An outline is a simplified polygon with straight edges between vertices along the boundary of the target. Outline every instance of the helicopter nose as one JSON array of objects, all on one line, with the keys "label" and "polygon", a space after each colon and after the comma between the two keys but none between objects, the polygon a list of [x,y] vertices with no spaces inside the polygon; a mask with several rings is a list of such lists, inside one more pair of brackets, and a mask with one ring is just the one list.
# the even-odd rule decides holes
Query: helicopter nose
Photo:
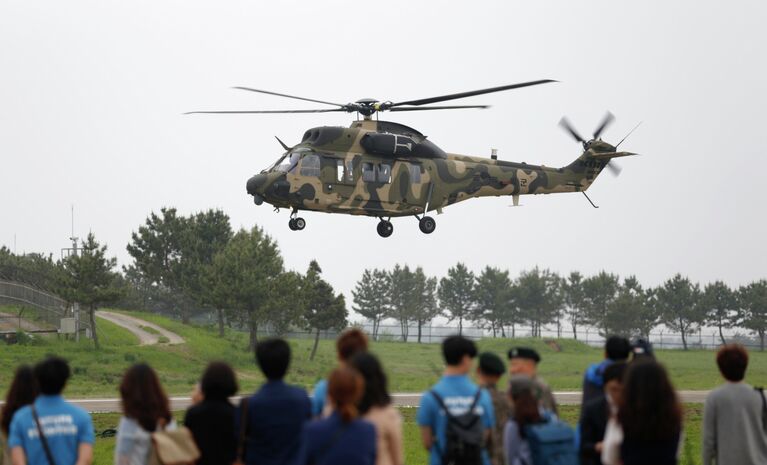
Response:
[{"label": "helicopter nose", "polygon": [[251,177],[247,182],[246,188],[249,195],[255,195],[259,194],[263,192],[263,188],[266,183],[267,177],[265,174],[258,174]]}]

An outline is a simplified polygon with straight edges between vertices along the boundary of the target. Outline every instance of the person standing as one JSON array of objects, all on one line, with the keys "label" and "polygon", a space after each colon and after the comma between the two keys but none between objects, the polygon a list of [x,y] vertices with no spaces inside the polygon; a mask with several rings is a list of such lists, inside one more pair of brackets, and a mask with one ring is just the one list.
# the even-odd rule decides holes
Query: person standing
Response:
[{"label": "person standing", "polygon": [[290,465],[295,463],[300,446],[301,432],[304,425],[311,417],[311,405],[309,397],[303,389],[286,384],[283,380],[288,370],[291,359],[290,345],[284,340],[279,338],[271,338],[260,341],[256,347],[256,361],[267,380],[252,397],[243,400],[246,411],[243,415],[243,404],[236,410],[236,432],[242,431],[242,417],[245,416],[245,464],[250,465],[269,465],[273,464]]},{"label": "person standing", "polygon": [[468,444],[472,451],[479,450],[476,456],[472,455],[472,460],[476,459],[485,465],[491,465],[485,445],[491,430],[495,424],[492,400],[488,392],[480,388],[470,380],[468,375],[472,367],[473,359],[478,355],[474,342],[462,336],[454,335],[446,338],[442,343],[442,352],[446,365],[442,378],[427,392],[422,396],[417,415],[417,422],[421,429],[423,446],[430,451],[430,465],[441,465],[446,461],[454,460],[457,437],[452,434],[448,438],[448,415],[454,419],[459,417],[476,416],[473,423],[479,430],[478,438],[475,430],[462,431],[472,438],[473,443]]},{"label": "person standing", "polygon": [[627,338],[616,336],[610,336],[605,343],[605,359],[601,362],[590,365],[584,374],[582,389],[582,399],[581,404],[583,408],[593,399],[604,397],[604,374],[607,367],[616,362],[625,362],[628,358],[632,351],[631,345]]},{"label": "person standing", "polygon": [[114,457],[114,465],[147,465],[152,448],[151,434],[160,429],[175,430],[176,426],[172,418],[169,406],[169,400],[163,389],[155,372],[150,366],[144,363],[139,363],[129,368],[125,373],[119,388],[123,413],[118,425]]},{"label": "person standing", "polygon": [[[624,377],[622,400],[618,409],[617,419],[623,436],[620,446],[620,460],[623,465],[676,465],[682,430],[682,408],[666,371],[660,364],[648,357],[631,363]],[[603,463],[611,463],[603,459]]]},{"label": "person standing", "polygon": [[362,398],[365,389],[364,380],[358,371],[348,366],[341,366],[331,373],[328,384],[328,400],[333,410],[328,417],[305,424],[303,430],[298,465],[374,465],[376,461],[376,430],[372,423],[359,418],[358,404]]},{"label": "person standing", "polygon": [[505,465],[505,455],[503,443],[504,433],[504,429],[509,418],[510,408],[509,400],[507,394],[497,389],[497,385],[506,370],[502,359],[494,353],[489,352],[485,352],[479,355],[479,364],[477,370],[477,376],[480,386],[488,392],[491,398],[493,406],[495,421],[495,425],[489,437],[487,447],[490,458],[491,465]]},{"label": "person standing", "polygon": [[533,465],[532,456],[526,434],[526,426],[539,423],[545,421],[537,396],[537,388],[533,380],[528,377],[517,378],[515,383],[510,387],[508,396],[514,407],[511,415],[504,425],[503,444],[504,460],[507,465]]},{"label": "person standing", "polygon": [[[339,366],[344,366],[351,357],[359,352],[366,352],[368,349],[368,339],[366,334],[358,328],[351,328],[346,330],[337,338],[336,343],[337,357]],[[312,407],[312,415],[315,417],[326,416],[331,412],[325,408],[326,404],[327,390],[328,384],[327,380],[321,379],[315,386],[312,393],[311,403]]]},{"label": "person standing", "polygon": [[[622,380],[627,367],[626,362],[616,362],[607,366],[602,375],[604,387],[604,395],[594,398],[582,408],[582,414],[579,422],[580,438],[580,449],[581,465],[602,465],[601,456],[604,444],[605,435],[609,419],[617,415],[617,410],[622,398]],[[616,443],[614,455],[618,457],[620,443]]]},{"label": "person standing", "polygon": [[8,445],[11,449],[11,457],[14,465],[49,465],[54,458],[56,465],[91,465],[93,457],[94,429],[90,415],[82,409],[65,401],[61,395],[70,376],[69,364],[63,359],[55,356],[46,359],[35,366],[34,373],[39,388],[40,394],[33,403],[18,410],[11,421],[8,441]]},{"label": "person standing", "polygon": [[377,439],[377,452],[376,465],[404,465],[404,457],[402,431],[402,418],[398,410],[392,406],[391,398],[388,392],[386,376],[378,359],[370,353],[362,352],[354,356],[350,361],[349,365],[360,373],[364,380],[365,389],[358,406],[360,416],[374,425],[376,429]]},{"label": "person standing", "polygon": [[184,424],[191,432],[200,453],[200,457],[195,465],[230,465],[235,459],[236,442],[235,425],[235,409],[228,399],[237,392],[238,388],[235,374],[231,367],[225,362],[212,362],[207,367],[200,381],[197,402],[188,409],[185,415]]},{"label": "person standing", "polygon": [[13,380],[6,396],[4,405],[0,414],[0,448],[2,451],[2,456],[0,456],[0,465],[11,465],[11,451],[7,444],[9,435],[11,422],[15,413],[24,406],[29,405],[33,403],[38,394],[38,388],[33,369],[27,365],[23,365],[17,368]]},{"label": "person standing", "polygon": [[703,425],[703,465],[725,465],[729,464],[748,465],[767,464],[767,402],[763,393],[743,382],[748,364],[748,353],[744,347],[736,344],[730,344],[722,347],[717,353],[716,362],[726,383],[711,392],[705,401]]},{"label": "person standing", "polygon": [[548,411],[557,414],[557,405],[551,389],[545,381],[538,376],[538,365],[541,361],[541,357],[534,349],[525,347],[513,347],[508,351],[509,367],[509,372],[512,377],[521,375],[529,377],[535,382],[537,394],[540,403],[543,408]]}]

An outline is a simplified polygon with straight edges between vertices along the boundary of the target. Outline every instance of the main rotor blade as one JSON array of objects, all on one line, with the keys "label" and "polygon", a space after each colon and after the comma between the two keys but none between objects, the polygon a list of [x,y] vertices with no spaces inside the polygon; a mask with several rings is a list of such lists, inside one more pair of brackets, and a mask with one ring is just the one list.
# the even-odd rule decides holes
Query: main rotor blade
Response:
[{"label": "main rotor blade", "polygon": [[187,112],[183,114],[274,114],[297,113],[314,113],[337,112],[346,112],[346,109],[325,109],[303,110],[272,110],[250,111],[197,111]]},{"label": "main rotor blade", "polygon": [[413,107],[395,107],[388,110],[394,112],[399,111],[411,111],[434,110],[457,109],[486,109],[490,107],[489,105],[460,105],[456,106],[435,106]]},{"label": "main rotor blade", "polygon": [[583,137],[575,130],[570,122],[566,117],[562,117],[559,123],[560,127],[561,127],[565,130],[570,133],[573,138],[577,141],[582,143],[586,143]]},{"label": "main rotor blade", "polygon": [[269,91],[237,86],[232,88],[236,89],[272,95],[301,100],[306,101],[342,107],[345,105],[336,103],[307,98],[285,94]]},{"label": "main rotor blade", "polygon": [[598,139],[603,131],[613,122],[615,118],[613,114],[608,111],[598,128],[597,128],[593,134],[593,139]]},{"label": "main rotor blade", "polygon": [[554,82],[558,82],[550,79],[545,79],[496,87],[447,95],[401,102],[392,103],[389,107],[395,107],[405,105],[412,105],[416,106],[434,103],[480,95],[508,90]]}]

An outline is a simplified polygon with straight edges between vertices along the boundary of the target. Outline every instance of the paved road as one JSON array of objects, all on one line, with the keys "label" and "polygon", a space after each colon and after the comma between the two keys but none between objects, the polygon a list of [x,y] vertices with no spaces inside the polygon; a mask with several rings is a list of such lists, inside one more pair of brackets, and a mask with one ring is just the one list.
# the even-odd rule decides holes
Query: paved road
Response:
[{"label": "paved road", "polygon": [[[107,412],[120,412],[120,399],[82,399],[71,401],[82,407],[90,412],[102,413]],[[397,393],[392,395],[395,405],[403,407],[414,407],[418,406],[421,395],[420,393]],[[556,399],[558,403],[566,405],[575,405],[580,404],[581,394],[579,391],[563,391],[554,393]],[[681,401],[685,403],[703,403],[709,391],[679,391]],[[190,397],[171,397],[171,409],[175,411],[184,410],[190,405]],[[239,401],[239,397],[232,399],[235,403]]]},{"label": "paved road", "polygon": [[[97,311],[96,315],[128,330],[138,337],[141,345],[150,345],[157,344],[161,336],[167,337],[169,344],[182,344],[186,341],[176,334],[148,321],[118,313],[103,311]],[[156,332],[148,331],[142,328],[150,328]]]}]

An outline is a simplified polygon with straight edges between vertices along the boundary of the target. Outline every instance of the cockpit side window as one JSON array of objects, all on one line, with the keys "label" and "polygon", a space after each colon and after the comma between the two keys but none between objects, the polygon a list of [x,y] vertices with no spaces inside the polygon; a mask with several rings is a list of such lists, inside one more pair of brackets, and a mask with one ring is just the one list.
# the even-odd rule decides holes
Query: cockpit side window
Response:
[{"label": "cockpit side window", "polygon": [[301,161],[300,175],[305,176],[309,176],[320,177],[320,157],[314,154],[310,154],[303,157]]}]

